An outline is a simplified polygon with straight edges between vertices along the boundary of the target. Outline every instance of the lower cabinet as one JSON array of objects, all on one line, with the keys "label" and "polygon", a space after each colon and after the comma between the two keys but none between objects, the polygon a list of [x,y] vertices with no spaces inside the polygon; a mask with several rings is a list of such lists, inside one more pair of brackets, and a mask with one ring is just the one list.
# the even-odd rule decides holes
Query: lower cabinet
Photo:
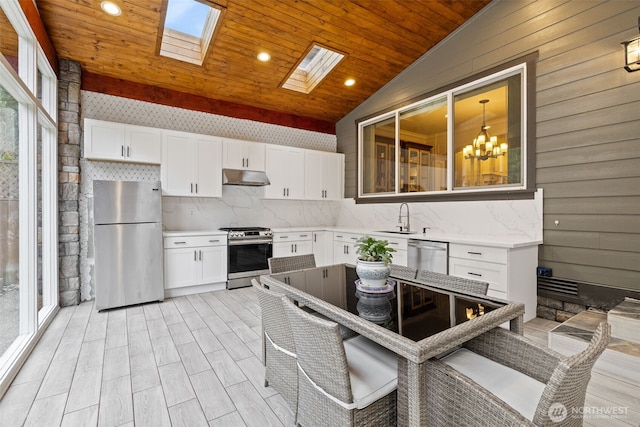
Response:
[{"label": "lower cabinet", "polygon": [[312,247],[317,266],[333,265],[333,232],[329,231],[312,231]]},{"label": "lower cabinet", "polygon": [[334,264],[347,263],[352,264],[356,264],[357,260],[356,248],[355,245],[357,240],[363,236],[361,234],[334,232],[333,241],[333,260]]},{"label": "lower cabinet", "polygon": [[384,240],[388,241],[390,247],[396,251],[392,253],[392,263],[398,265],[403,266],[407,266],[408,258],[408,239],[399,237],[390,237],[382,235],[378,235],[372,234],[371,236],[379,240]]},{"label": "lower cabinet", "polygon": [[538,254],[538,246],[532,246],[513,248],[503,248],[475,245],[449,243],[449,275],[487,282],[489,286],[487,295],[510,301],[525,303],[524,322],[536,318],[537,298],[537,285],[536,270]]},{"label": "lower cabinet", "polygon": [[201,236],[165,237],[164,242],[164,281],[165,289],[172,289],[200,285],[227,282],[227,249],[226,236],[212,235],[199,235]]},{"label": "lower cabinet", "polygon": [[300,255],[310,254],[313,253],[312,238],[312,232],[288,232],[286,233],[273,233],[273,257],[280,257]]}]

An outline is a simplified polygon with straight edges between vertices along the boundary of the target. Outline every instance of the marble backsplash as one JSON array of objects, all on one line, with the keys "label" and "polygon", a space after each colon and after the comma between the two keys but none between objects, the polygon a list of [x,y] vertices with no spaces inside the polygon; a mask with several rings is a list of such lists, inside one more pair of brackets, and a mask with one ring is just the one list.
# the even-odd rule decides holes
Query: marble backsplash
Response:
[{"label": "marble backsplash", "polygon": [[[274,228],[332,226],[378,230],[394,230],[398,224],[399,203],[377,204],[356,204],[352,198],[332,202],[318,201],[267,200],[262,198],[263,187],[246,187],[224,186],[222,198],[212,199],[181,197],[163,197],[163,223],[166,230],[173,231],[196,230],[208,230],[229,226],[262,226]],[[429,227],[431,232],[439,233],[483,235],[497,237],[518,237],[533,240],[542,240],[542,191],[540,188],[532,200],[451,202],[427,203],[409,203],[412,230],[421,231],[423,227]]]}]

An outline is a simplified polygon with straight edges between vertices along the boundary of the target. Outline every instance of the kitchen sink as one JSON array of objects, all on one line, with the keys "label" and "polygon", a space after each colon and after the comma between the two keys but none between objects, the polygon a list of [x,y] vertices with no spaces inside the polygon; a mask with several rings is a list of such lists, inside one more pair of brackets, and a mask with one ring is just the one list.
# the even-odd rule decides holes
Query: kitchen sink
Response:
[{"label": "kitchen sink", "polygon": [[413,234],[416,232],[412,231],[407,231],[389,230],[378,230],[380,231],[375,231],[381,233],[402,234]]}]

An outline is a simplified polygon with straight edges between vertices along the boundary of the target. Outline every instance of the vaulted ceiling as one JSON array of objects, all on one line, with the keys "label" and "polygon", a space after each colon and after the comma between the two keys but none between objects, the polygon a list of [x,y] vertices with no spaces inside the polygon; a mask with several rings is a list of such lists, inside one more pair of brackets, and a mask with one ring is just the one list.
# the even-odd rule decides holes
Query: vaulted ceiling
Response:
[{"label": "vaulted ceiling", "polygon": [[[114,0],[122,9],[122,15],[115,17],[105,14],[100,7],[101,0],[36,0],[37,7],[59,57],[78,61],[86,72],[223,101],[335,123],[485,6],[490,0],[305,0],[217,0],[214,4],[223,9],[222,17],[202,66],[159,56],[160,32],[167,0]],[[345,58],[309,95],[282,88],[281,84],[314,42],[346,54]],[[265,64],[257,60],[256,55],[262,51],[270,52],[271,60]],[[343,85],[347,78],[356,79],[355,85],[350,87]]]}]

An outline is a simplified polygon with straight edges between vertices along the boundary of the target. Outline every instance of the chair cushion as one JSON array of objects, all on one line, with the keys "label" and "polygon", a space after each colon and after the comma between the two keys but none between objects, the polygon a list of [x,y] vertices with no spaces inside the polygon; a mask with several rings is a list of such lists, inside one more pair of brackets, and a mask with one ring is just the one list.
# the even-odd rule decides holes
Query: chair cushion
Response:
[{"label": "chair cushion", "polygon": [[358,336],[344,341],[344,346],[347,358],[354,402],[357,408],[361,409],[392,392],[397,388],[397,355],[363,336]]},{"label": "chair cushion", "polygon": [[528,419],[532,420],[543,392],[546,385],[518,371],[477,354],[467,349],[462,348],[444,357],[440,360],[471,379],[492,393]]}]

